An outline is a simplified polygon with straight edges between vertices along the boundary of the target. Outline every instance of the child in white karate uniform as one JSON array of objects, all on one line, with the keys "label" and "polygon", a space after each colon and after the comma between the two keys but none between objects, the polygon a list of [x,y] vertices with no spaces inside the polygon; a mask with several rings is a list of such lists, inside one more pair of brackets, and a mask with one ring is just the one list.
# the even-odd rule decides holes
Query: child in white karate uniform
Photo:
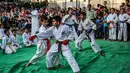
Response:
[{"label": "child in white karate uniform", "polygon": [[18,36],[16,34],[16,30],[14,28],[12,31],[12,36],[10,36],[11,40],[11,44],[13,45],[15,49],[22,48],[22,45],[21,47],[20,43],[18,39]]},{"label": "child in white karate uniform", "polygon": [[0,25],[0,38],[1,40],[4,36],[4,30],[3,25]]},{"label": "child in white karate uniform", "polygon": [[117,24],[116,26],[118,19],[116,12],[115,14],[115,9],[113,7],[111,10],[111,14],[109,14],[107,18],[107,22],[109,23],[109,39],[113,41],[117,40],[116,39],[116,32]]},{"label": "child in white karate uniform", "polygon": [[45,32],[42,32],[34,36],[38,37],[42,37],[47,38],[51,36],[54,36],[55,40],[56,38],[56,43],[53,44],[47,54],[46,59],[47,68],[48,70],[52,70],[56,68],[55,67],[56,63],[59,58],[58,59],[59,54],[60,54],[65,57],[71,68],[72,68],[73,72],[78,73],[80,73],[80,69],[75,59],[72,55],[71,50],[69,45],[69,41],[72,40],[73,40],[74,36],[73,37],[74,33],[69,27],[70,26],[64,25],[62,25],[61,22],[61,18],[59,16],[55,16],[55,18],[54,16],[52,22],[53,24],[54,25]]},{"label": "child in white karate uniform", "polygon": [[80,24],[80,28],[81,26],[83,31],[82,34],[76,39],[75,44],[75,46],[80,50],[78,51],[82,51],[82,41],[86,39],[87,39],[91,42],[91,46],[95,53],[100,52],[101,55],[104,56],[105,56],[105,53],[101,50],[99,45],[95,42],[94,31],[95,29],[96,31],[96,24],[94,23],[90,20],[86,18],[86,13],[84,12],[83,11],[80,15],[81,19]]},{"label": "child in white karate uniform", "polygon": [[[119,25],[118,29],[119,27],[118,32],[118,40],[121,41],[122,39],[123,38],[123,41],[127,41],[127,22],[129,18],[129,16],[126,12],[125,14],[125,10],[123,9],[120,10],[119,21]],[[123,37],[122,37],[122,36],[123,36]]]},{"label": "child in white karate uniform", "polygon": [[8,30],[4,30],[5,35],[2,39],[2,46],[1,46],[3,50],[3,53],[11,54],[16,52],[15,48],[11,45],[11,40],[9,36],[10,35]]},{"label": "child in white karate uniform", "polygon": [[25,30],[22,36],[23,40],[24,46],[31,46],[32,45],[32,41],[29,40],[30,34],[28,30],[28,29],[25,28]]},{"label": "child in white karate uniform", "polygon": [[[51,44],[51,43],[48,38],[46,38],[38,37],[39,41],[37,45],[37,50],[35,54],[31,59],[26,65],[27,68],[30,64],[34,64],[38,61],[44,56],[45,56],[48,51],[49,51]],[[41,25],[39,33],[40,32],[41,33],[42,32],[46,32],[48,28],[47,26],[48,24],[48,18],[46,17],[42,17],[43,21],[42,20],[42,25]],[[32,38],[31,40],[33,40]]]},{"label": "child in white karate uniform", "polygon": [[74,39],[76,40],[78,37],[78,33],[77,35],[76,28],[73,26],[76,25],[78,24],[78,22],[76,18],[73,14],[73,11],[75,11],[71,8],[70,8],[67,15],[64,16],[62,20],[62,23],[70,27],[71,29],[74,33]]}]

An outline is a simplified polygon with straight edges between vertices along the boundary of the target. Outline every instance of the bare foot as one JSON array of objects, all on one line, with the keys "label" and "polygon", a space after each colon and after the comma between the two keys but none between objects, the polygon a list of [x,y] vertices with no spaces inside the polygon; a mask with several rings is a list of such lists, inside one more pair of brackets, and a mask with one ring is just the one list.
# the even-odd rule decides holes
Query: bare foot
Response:
[{"label": "bare foot", "polygon": [[30,63],[28,63],[27,62],[26,67],[30,66]]},{"label": "bare foot", "polygon": [[58,67],[62,68],[64,67],[60,64],[59,63]]},{"label": "bare foot", "polygon": [[56,68],[54,67],[48,67],[47,70],[56,70]]},{"label": "bare foot", "polygon": [[75,72],[77,73],[81,73],[80,70],[79,72]]},{"label": "bare foot", "polygon": [[81,52],[82,52],[82,49],[78,50]]},{"label": "bare foot", "polygon": [[100,51],[100,54],[103,56],[105,56],[105,53],[102,51]]}]

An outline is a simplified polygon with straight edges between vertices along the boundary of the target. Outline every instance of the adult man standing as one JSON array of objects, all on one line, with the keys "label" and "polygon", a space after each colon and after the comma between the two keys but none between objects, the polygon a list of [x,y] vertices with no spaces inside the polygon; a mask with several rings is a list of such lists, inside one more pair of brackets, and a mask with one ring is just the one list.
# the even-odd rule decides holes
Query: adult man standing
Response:
[{"label": "adult man standing", "polygon": [[32,13],[32,22],[31,20],[32,24],[31,31],[31,35],[33,35],[38,31],[39,27],[38,16],[38,12],[33,5],[32,7],[31,5],[32,10],[31,15]]},{"label": "adult man standing", "polygon": [[95,23],[96,21],[95,17],[96,19],[96,12],[92,9],[91,4],[88,4],[88,8],[86,12],[86,16],[88,17],[85,18],[89,19]]}]

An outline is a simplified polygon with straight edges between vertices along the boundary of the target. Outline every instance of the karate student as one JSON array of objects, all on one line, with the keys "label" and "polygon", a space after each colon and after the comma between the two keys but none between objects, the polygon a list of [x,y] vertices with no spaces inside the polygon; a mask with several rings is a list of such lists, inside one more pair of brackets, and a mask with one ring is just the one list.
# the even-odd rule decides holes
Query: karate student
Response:
[{"label": "karate student", "polygon": [[20,43],[18,39],[18,36],[16,34],[16,30],[14,28],[12,31],[12,36],[10,36],[11,40],[11,43],[12,45],[15,49],[22,48],[22,45],[21,47]]},{"label": "karate student", "polygon": [[80,26],[82,26],[82,30],[83,30],[82,34],[77,38],[75,42],[75,46],[80,50],[78,51],[82,51],[82,47],[81,44],[82,46],[82,42],[84,39],[88,39],[91,43],[91,46],[95,53],[100,52],[101,55],[104,56],[105,56],[105,53],[101,50],[99,45],[95,42],[94,31],[95,29],[96,31],[96,24],[89,19],[86,18],[86,13],[84,12],[83,11],[80,15],[81,21],[80,22]]},{"label": "karate student", "polygon": [[62,23],[70,27],[73,32],[74,32],[74,37],[75,35],[74,39],[76,40],[78,37],[78,35],[75,29],[74,25],[77,24],[78,24],[76,17],[73,15],[73,9],[71,7],[69,10],[69,14],[65,15],[62,20]]},{"label": "karate student", "polygon": [[72,35],[74,34],[73,31],[68,27],[70,26],[64,25],[61,24],[61,20],[60,16],[57,16],[53,17],[53,21],[52,19],[53,26],[51,27],[45,32],[40,33],[35,36],[40,37],[38,36],[42,37],[46,37],[46,38],[50,36],[54,36],[55,40],[56,38],[56,43],[53,44],[48,52],[46,56],[47,69],[50,70],[56,69],[55,68],[56,63],[59,58],[59,54],[60,54],[66,58],[73,71],[73,72],[80,73],[80,70],[78,65],[76,61],[72,55],[71,50],[69,45],[69,41],[73,39],[74,36]]},{"label": "karate student", "polygon": [[[40,19],[40,21],[41,25],[39,29],[39,33],[43,32],[44,30],[45,32],[45,25],[49,24],[48,23],[48,18],[46,16],[42,16]],[[47,27],[47,26],[46,25],[46,27]]]},{"label": "karate student", "polygon": [[[37,37],[39,38],[39,41],[37,45],[37,50],[35,54],[31,59],[26,65],[27,68],[30,64],[34,64],[38,61],[44,56],[45,56],[48,51],[49,51],[51,44],[51,43],[48,38]],[[48,21],[47,17],[42,17],[43,21],[42,19],[42,24],[40,28],[42,30],[39,30],[39,33],[44,32],[46,32],[48,28],[47,25],[48,25]],[[34,40],[32,39],[31,39],[29,40]]]},{"label": "karate student", "polygon": [[14,35],[12,33],[12,29],[13,31],[12,27],[9,27],[9,32],[10,36]]},{"label": "karate student", "polygon": [[[39,27],[39,32],[38,30],[35,34],[39,33],[45,30],[45,27],[42,25],[43,23],[48,24],[48,18],[46,16],[42,16],[39,20],[39,24],[41,24],[40,29]],[[34,44],[37,45],[39,41],[39,38],[35,38],[33,41]]]},{"label": "karate student", "polygon": [[1,40],[4,36],[4,30],[3,25],[0,25],[0,38]]},{"label": "karate student", "polygon": [[36,10],[34,6],[31,6],[32,10],[31,15],[32,13],[32,24],[31,31],[31,35],[33,35],[38,31],[39,27],[38,15],[38,11]]},{"label": "karate student", "polygon": [[111,14],[109,14],[107,18],[107,22],[109,23],[109,38],[110,40],[114,40],[115,42],[116,38],[116,29],[117,25],[116,24],[118,20],[117,14],[115,13],[115,9],[113,7],[111,10]]},{"label": "karate student", "polygon": [[129,15],[127,22],[128,23],[130,24],[130,17]]},{"label": "karate student", "polygon": [[11,44],[11,40],[9,35],[10,35],[8,30],[4,30],[4,34],[5,34],[3,38],[2,39],[2,44],[1,48],[3,49],[3,53],[11,54],[16,52],[16,51],[12,45]]},{"label": "karate student", "polygon": [[23,40],[24,46],[31,46],[32,44],[33,43],[29,40],[30,34],[28,30],[28,29],[25,28],[25,30],[22,36]]},{"label": "karate student", "polygon": [[127,20],[129,19],[129,15],[125,13],[125,11],[126,10],[122,9],[120,11],[119,19],[119,23],[118,36],[118,40],[121,41],[122,39],[122,35],[123,37],[123,41],[127,41]]}]

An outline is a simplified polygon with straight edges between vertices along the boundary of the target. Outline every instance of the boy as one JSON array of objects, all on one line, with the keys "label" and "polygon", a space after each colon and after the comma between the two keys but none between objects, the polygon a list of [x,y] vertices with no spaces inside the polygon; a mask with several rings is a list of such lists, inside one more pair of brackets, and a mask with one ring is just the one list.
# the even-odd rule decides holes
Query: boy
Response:
[{"label": "boy", "polygon": [[2,39],[4,35],[4,29],[3,25],[0,25],[0,39]]},{"label": "boy", "polygon": [[15,49],[22,48],[22,46],[21,46],[17,36],[16,34],[16,30],[14,28],[12,31],[12,36],[10,37],[11,39],[11,43],[14,47]]},{"label": "boy", "polygon": [[117,25],[116,24],[118,20],[117,14],[115,13],[115,9],[113,7],[111,10],[111,14],[109,14],[107,18],[107,22],[109,23],[109,39],[115,41],[116,39],[116,29]]},{"label": "boy", "polygon": [[103,17],[103,23],[104,35],[104,40],[107,40],[108,38],[108,23],[107,22],[108,12],[105,12],[105,13]]},{"label": "boy", "polygon": [[29,39],[30,35],[28,29],[26,27],[25,30],[22,36],[24,45],[27,46],[31,46],[32,44],[32,43]]},{"label": "boy", "polygon": [[101,50],[99,46],[95,41],[94,34],[94,30],[96,30],[96,24],[91,21],[92,20],[86,19],[86,13],[84,12],[82,12],[80,16],[81,20],[80,22],[80,26],[82,26],[83,30],[82,34],[77,38],[75,42],[75,46],[80,50],[78,51],[82,51],[82,47],[81,46],[82,42],[85,38],[89,38],[87,39],[91,42],[91,46],[95,53],[100,52],[101,55],[104,56],[105,56],[105,53],[102,51]]},{"label": "boy", "polygon": [[[27,68],[30,64],[34,64],[40,59],[49,51],[51,44],[51,42],[46,38],[39,37],[39,41],[37,45],[37,49],[36,53],[26,65]],[[38,31],[40,32],[46,32],[47,28],[48,30],[47,24],[48,26],[48,21],[47,17],[42,17],[42,20],[43,18],[42,24],[40,28],[41,30]],[[32,38],[31,40],[33,40]]]},{"label": "boy", "polygon": [[96,25],[97,23],[97,28],[96,37],[101,38],[102,38],[103,33],[102,32],[102,19],[100,15],[98,17],[97,15]]},{"label": "boy", "polygon": [[129,15],[125,13],[125,10],[123,9],[120,10],[119,21],[119,25],[118,36],[118,40],[121,41],[123,35],[123,41],[127,41],[127,20],[129,19]]},{"label": "boy", "polygon": [[9,27],[9,32],[10,36],[14,35],[12,33],[12,27]]},{"label": "boy", "polygon": [[62,23],[70,27],[74,33],[74,39],[76,40],[78,37],[78,33],[77,35],[76,28],[73,26],[76,24],[78,24],[76,17],[73,15],[73,10],[74,9],[70,8],[68,13],[70,14],[65,15],[62,20]]},{"label": "boy", "polygon": [[6,35],[2,38],[2,46],[1,46],[3,50],[3,53],[11,54],[16,52],[16,51],[12,45],[11,46],[11,41],[9,37],[9,35],[10,35],[8,30],[4,30],[4,34]]},{"label": "boy", "polygon": [[71,50],[69,45],[69,41],[73,39],[74,38],[73,34],[74,35],[73,31],[66,25],[59,25],[61,24],[61,20],[60,16],[57,16],[53,17],[52,23],[54,23],[52,24],[54,25],[45,32],[40,33],[33,37],[37,37],[35,36],[40,37],[38,36],[42,37],[46,37],[47,38],[51,36],[54,36],[55,40],[56,38],[56,43],[53,44],[47,54],[46,58],[47,68],[48,70],[52,70],[56,68],[54,67],[57,61],[58,59],[59,61],[59,55],[57,54],[60,54],[66,58],[73,71],[73,72],[80,73],[80,70],[78,65],[76,61],[72,55]]}]

